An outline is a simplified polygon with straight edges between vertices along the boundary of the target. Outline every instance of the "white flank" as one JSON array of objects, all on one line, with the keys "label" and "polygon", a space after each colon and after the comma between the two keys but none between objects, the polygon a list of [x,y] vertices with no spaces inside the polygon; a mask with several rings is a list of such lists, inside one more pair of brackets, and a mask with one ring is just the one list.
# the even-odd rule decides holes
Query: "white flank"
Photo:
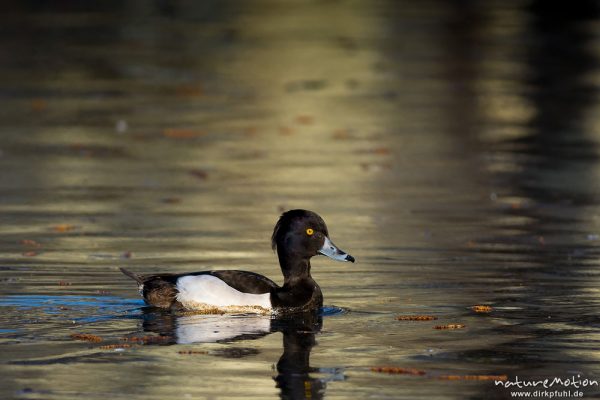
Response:
[{"label": "white flank", "polygon": [[235,306],[261,307],[267,310],[271,310],[270,293],[260,294],[251,294],[241,292],[231,287],[220,279],[211,275],[190,275],[181,277],[177,281],[177,286],[178,292],[177,299],[186,309],[201,309],[207,306],[212,306],[218,308],[225,308]]}]

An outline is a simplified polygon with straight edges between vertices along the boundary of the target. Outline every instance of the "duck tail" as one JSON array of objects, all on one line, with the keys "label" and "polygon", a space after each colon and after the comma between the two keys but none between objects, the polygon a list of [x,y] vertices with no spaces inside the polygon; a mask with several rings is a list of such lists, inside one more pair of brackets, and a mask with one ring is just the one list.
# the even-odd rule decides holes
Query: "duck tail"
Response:
[{"label": "duck tail", "polygon": [[134,280],[139,284],[143,284],[143,280],[141,276],[134,273],[126,269],[121,267],[122,268],[119,268],[122,273],[127,276]]}]

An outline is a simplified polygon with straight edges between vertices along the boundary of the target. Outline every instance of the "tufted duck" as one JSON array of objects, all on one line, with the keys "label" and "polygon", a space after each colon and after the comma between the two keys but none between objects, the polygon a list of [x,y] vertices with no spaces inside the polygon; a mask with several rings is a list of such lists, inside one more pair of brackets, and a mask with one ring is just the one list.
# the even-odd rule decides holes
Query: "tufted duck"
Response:
[{"label": "tufted duck", "polygon": [[310,274],[310,260],[314,255],[322,254],[339,261],[356,261],[353,257],[337,248],[330,240],[327,228],[322,218],[314,212],[299,209],[288,211],[282,214],[274,229],[272,237],[272,248],[277,251],[280,265],[284,278],[284,283],[281,287],[267,277],[251,272],[232,270],[206,271],[184,274],[162,274],[140,276],[121,267],[121,271],[138,283],[140,292],[149,305],[164,308],[171,307],[217,313],[246,311],[257,312],[293,312],[314,310],[322,306],[323,297],[320,288]]}]

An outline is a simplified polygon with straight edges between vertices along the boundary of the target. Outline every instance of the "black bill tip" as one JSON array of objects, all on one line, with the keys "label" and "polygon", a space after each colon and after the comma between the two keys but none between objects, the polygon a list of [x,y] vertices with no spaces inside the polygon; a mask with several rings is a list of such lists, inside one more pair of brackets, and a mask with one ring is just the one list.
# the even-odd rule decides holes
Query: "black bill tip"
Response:
[{"label": "black bill tip", "polygon": [[345,258],[345,261],[349,261],[353,263],[355,262],[355,258],[352,256],[348,254],[347,254]]}]

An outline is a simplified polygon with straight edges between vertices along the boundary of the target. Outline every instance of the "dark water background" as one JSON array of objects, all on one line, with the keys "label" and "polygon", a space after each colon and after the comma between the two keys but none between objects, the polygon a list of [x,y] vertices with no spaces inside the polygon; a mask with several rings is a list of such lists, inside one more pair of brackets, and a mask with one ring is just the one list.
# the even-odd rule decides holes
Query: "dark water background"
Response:
[{"label": "dark water background", "polygon": [[[600,17],[597,2],[499,1],[261,1],[17,1],[3,3],[0,22],[0,397],[22,399],[319,398],[346,399],[445,398],[510,398],[510,392],[486,381],[440,379],[445,375],[505,375],[530,379],[578,376],[600,380],[600,280],[598,254],[600,239],[600,100]],[[282,209],[311,208],[326,218],[333,241],[358,259],[354,266],[316,258],[312,269],[329,305],[320,319],[274,320],[256,316],[235,317],[178,315],[145,309],[132,282],[118,272],[119,265],[141,273],[235,268],[255,271],[282,281],[268,238]],[[371,372],[376,365],[423,369],[426,375],[390,375]],[[396,315],[435,314],[433,322],[396,321]],[[72,340],[72,333],[102,336],[102,344]],[[475,314],[470,307],[480,303],[495,307],[490,314]],[[460,331],[434,330],[434,324],[466,324]],[[598,387],[582,389],[586,398],[600,396]],[[134,346],[122,349],[100,347],[123,342]]]}]

